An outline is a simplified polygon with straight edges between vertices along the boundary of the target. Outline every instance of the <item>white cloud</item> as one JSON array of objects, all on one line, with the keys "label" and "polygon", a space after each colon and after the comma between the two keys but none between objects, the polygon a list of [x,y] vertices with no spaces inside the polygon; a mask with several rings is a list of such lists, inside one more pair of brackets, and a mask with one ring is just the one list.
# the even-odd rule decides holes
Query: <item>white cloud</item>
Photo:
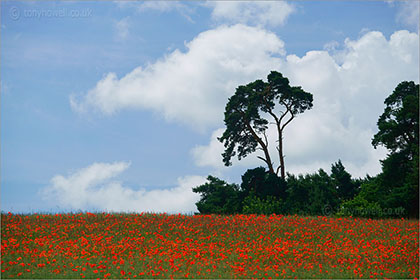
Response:
[{"label": "white cloud", "polygon": [[284,1],[207,1],[206,5],[213,8],[212,14],[212,18],[218,22],[239,23],[261,26],[279,26],[285,23],[289,15],[295,11],[294,6]]},{"label": "white cloud", "polygon": [[222,156],[224,149],[223,145],[219,142],[217,138],[222,136],[223,130],[225,129],[221,128],[214,131],[211,136],[209,144],[204,146],[198,145],[191,150],[191,154],[195,160],[195,164],[198,166],[209,166],[214,167],[219,169],[223,167]]},{"label": "white cloud", "polygon": [[[314,95],[314,108],[300,116],[287,128],[285,139],[286,168],[291,172],[312,172],[315,167],[327,167],[340,158],[354,176],[374,175],[380,171],[379,159],[384,158],[385,149],[374,150],[370,143],[376,129],[376,122],[384,107],[383,102],[401,80],[419,80],[419,35],[404,30],[396,32],[388,39],[380,32],[368,32],[356,40],[345,39],[343,50],[307,52],[305,56],[285,55],[284,44],[276,35],[260,28],[236,25],[231,27],[224,26],[201,33],[186,45],[187,52],[176,50],[158,61],[143,68],[137,68],[120,79],[113,73],[108,74],[80,100],[71,99],[73,109],[84,111],[92,107],[109,114],[126,108],[147,109],[160,113],[170,121],[180,122],[201,130],[222,128],[223,111],[228,98],[238,86],[267,76],[270,70],[280,71],[290,79],[292,85],[299,85]],[[216,138],[223,130],[216,130],[208,144],[194,147],[191,153],[197,165],[214,167],[219,170],[224,170],[220,155],[223,148]],[[234,164],[250,167],[263,163],[252,156]],[[270,133],[275,137],[275,131]]]},{"label": "white cloud", "polygon": [[129,19],[130,21],[129,17],[125,17],[115,23],[116,34],[119,40],[120,39],[125,39],[128,37],[129,33],[130,24]]},{"label": "white cloud", "polygon": [[[312,172],[321,167],[329,170],[331,163],[341,159],[350,172],[355,176],[363,176],[367,173],[374,175],[381,171],[379,160],[385,157],[387,151],[381,147],[375,151],[369,142],[376,131],[376,122],[384,107],[383,101],[391,93],[398,83],[404,80],[419,80],[419,38],[417,34],[406,31],[397,31],[388,40],[379,32],[370,32],[354,42],[348,38],[345,42],[345,49],[331,56],[327,51],[311,51],[301,58],[294,55],[287,56],[285,63],[280,63],[276,69],[286,75],[293,85],[299,85],[314,95],[314,108],[301,115],[286,128],[285,140],[286,168],[293,173],[301,173]],[[217,157],[223,150],[222,144],[215,139],[222,134],[223,128],[214,132],[209,143],[192,149],[192,154],[198,166],[209,166],[219,169],[223,168],[221,157]],[[264,164],[257,158],[257,154],[239,164],[250,167]],[[275,140],[276,133],[273,127],[268,134],[272,144]],[[271,145],[271,155],[276,156],[276,150]],[[234,165],[239,163],[234,161]]]},{"label": "white cloud", "polygon": [[220,124],[223,116],[223,110],[227,99],[237,86],[265,75],[271,69],[277,68],[281,63],[280,56],[285,54],[283,47],[284,43],[273,33],[257,28],[239,25],[228,27],[222,26],[216,29],[207,31],[200,34],[190,42],[186,43],[187,52],[176,50],[156,62],[145,67],[138,67],[120,79],[113,73],[109,73],[91,90],[78,102],[73,95],[70,100],[73,109],[77,111],[85,111],[90,108],[95,108],[105,113],[110,114],[122,109],[128,108],[149,109],[163,114],[167,120],[183,122],[200,130]]},{"label": "white cloud", "polygon": [[336,50],[340,45],[337,41],[333,40],[335,41],[331,41],[325,44],[324,45],[323,49],[329,52],[332,52]]},{"label": "white cloud", "polygon": [[[222,145],[217,138],[222,136],[224,128],[220,128],[213,131],[208,144],[206,145],[197,145],[191,149],[190,153],[194,160],[196,165],[202,167],[211,167],[215,169],[212,172],[221,176],[222,172],[221,171],[226,168],[222,160],[222,154],[224,151],[223,143]],[[266,165],[261,160],[257,159],[256,155],[259,153],[256,153],[255,156],[250,156],[244,158],[238,161],[236,157],[232,159],[232,166],[237,166],[248,167],[253,166]],[[269,130],[269,132],[267,133],[270,140],[275,141],[275,130]],[[271,154],[275,155],[276,150],[272,146]],[[258,155],[263,156],[262,152]]]},{"label": "white cloud", "polygon": [[420,5],[420,1],[416,0],[412,0],[408,1],[398,1],[398,4],[397,21],[407,25],[416,27],[418,30],[419,26],[419,21]]},{"label": "white cloud", "polygon": [[114,163],[95,163],[85,168],[79,170],[67,176],[57,175],[51,179],[51,184],[43,190],[43,194],[46,200],[58,202],[62,208],[66,209],[70,208],[75,210],[94,209],[103,211],[142,212],[188,213],[197,211],[195,204],[199,199],[199,195],[192,192],[192,188],[202,184],[206,181],[205,178],[198,176],[188,176],[178,179],[178,185],[172,189],[136,190],[123,186],[120,182],[111,180],[128,168],[130,164],[125,162],[116,162]]},{"label": "white cloud", "polygon": [[[384,158],[386,154],[386,150],[380,146],[375,151],[370,143],[372,136],[374,132],[368,129],[364,130],[359,127],[346,128],[328,113],[321,116],[318,115],[320,110],[309,111],[300,116],[289,125],[285,132],[284,139],[286,170],[293,174],[303,174],[316,171],[320,168],[324,168],[327,172],[331,169],[331,164],[341,159],[346,168],[353,176],[362,177],[367,174],[374,175],[380,172],[379,160]],[[219,129],[213,132],[210,142],[206,145],[198,145],[191,150],[191,153],[197,166],[214,168],[216,173],[219,174],[230,169],[224,166],[221,155],[224,150],[224,146],[216,139],[223,133],[224,129]],[[244,168],[251,168],[259,166],[267,167],[264,162],[257,158],[258,155],[263,157],[262,151],[258,151],[239,161],[236,157],[232,159],[232,166],[240,166]],[[277,133],[275,127],[270,127],[267,134],[270,143],[269,150],[273,161],[278,165],[278,154],[274,144],[277,139]]]}]

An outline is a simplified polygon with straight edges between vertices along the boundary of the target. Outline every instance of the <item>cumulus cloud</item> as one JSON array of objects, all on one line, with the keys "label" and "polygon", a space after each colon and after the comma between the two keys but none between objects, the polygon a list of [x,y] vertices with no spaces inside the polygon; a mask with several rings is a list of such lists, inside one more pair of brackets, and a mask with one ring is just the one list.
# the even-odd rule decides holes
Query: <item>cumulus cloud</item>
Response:
[{"label": "cumulus cloud", "polygon": [[[369,142],[376,131],[376,122],[384,107],[383,102],[401,80],[419,80],[419,35],[404,30],[395,32],[388,38],[378,31],[369,31],[356,40],[346,39],[341,50],[336,43],[329,51],[309,51],[302,57],[285,54],[283,41],[274,34],[259,27],[250,27],[239,24],[232,26],[223,26],[202,33],[186,44],[187,51],[176,50],[157,61],[143,68],[139,67],[121,78],[112,73],[107,74],[96,86],[79,99],[71,97],[72,108],[83,112],[92,107],[109,114],[127,108],[152,110],[165,116],[167,120],[182,123],[203,131],[214,129],[210,142],[193,147],[191,153],[198,166],[210,166],[219,170],[224,169],[220,155],[224,149],[215,137],[221,136],[224,107],[229,96],[233,94],[237,86],[258,79],[264,79],[271,69],[279,71],[289,78],[292,85],[299,85],[314,95],[314,108],[300,116],[287,127],[285,138],[286,170],[293,172],[313,172],[313,168],[322,167],[329,169],[329,165],[340,158],[354,176],[363,176],[367,173],[373,175],[380,171],[379,159],[384,158],[386,153],[384,149],[374,150]],[[262,163],[254,155],[236,164],[250,167]],[[270,135],[275,139],[275,131],[270,131]]]},{"label": "cumulus cloud", "polygon": [[[380,172],[379,160],[384,158],[386,154],[386,150],[380,146],[377,150],[372,148],[370,142],[374,132],[370,129],[364,130],[358,127],[346,128],[336,120],[331,120],[332,115],[317,116],[315,110],[312,112],[307,112],[300,116],[289,125],[285,132],[284,139],[286,170],[293,174],[303,174],[316,171],[320,168],[330,170],[331,164],[341,159],[343,163],[351,174],[358,177],[362,177],[367,174],[374,175]],[[198,145],[191,150],[191,153],[197,166],[213,168],[219,174],[229,169],[223,165],[221,153],[222,154],[224,150],[224,146],[216,139],[222,135],[224,129],[221,128],[214,131],[208,144],[206,145]],[[246,168],[250,168],[258,166],[267,166],[264,162],[257,158],[257,156],[264,156],[260,150],[238,162],[236,157],[232,159],[232,166],[240,166]],[[279,161],[277,151],[274,144],[277,139],[277,130],[273,127],[269,127],[267,134],[270,143],[269,150],[273,160],[277,165]]]},{"label": "cumulus cloud", "polygon": [[237,86],[265,75],[271,69],[277,68],[281,63],[280,56],[285,54],[283,41],[274,34],[263,29],[241,25],[229,26],[224,26],[204,32],[186,44],[187,52],[176,50],[156,62],[145,67],[138,67],[120,79],[113,73],[108,73],[84,96],[78,100],[75,96],[71,96],[70,101],[73,109],[80,112],[94,107],[107,114],[111,114],[119,110],[127,108],[146,109],[156,111],[164,115],[167,120],[185,123],[198,129],[202,129],[219,124],[222,119],[224,106],[227,99]]},{"label": "cumulus cloud", "polygon": [[324,44],[324,50],[328,51],[329,52],[333,52],[338,48],[340,44],[337,41],[333,40],[335,41],[326,42],[328,43]]},{"label": "cumulus cloud", "polygon": [[292,14],[295,10],[294,6],[284,1],[206,1],[206,6],[213,8],[212,17],[216,22],[235,23],[240,23],[261,26],[279,26],[284,24],[291,13]]},{"label": "cumulus cloud", "polygon": [[419,26],[419,21],[420,5],[420,1],[416,0],[412,1],[398,1],[398,10],[396,18],[398,22],[400,22],[409,26],[413,26],[417,28],[418,30]]},{"label": "cumulus cloud", "polygon": [[[202,167],[210,167],[214,168],[214,173],[219,174],[223,173],[221,171],[226,168],[222,160],[222,154],[224,151],[223,143],[222,145],[217,138],[221,137],[225,128],[219,128],[212,132],[208,145],[197,145],[191,149],[190,153],[194,160],[196,165]],[[265,164],[255,156],[248,156],[238,161],[236,157],[232,159],[232,166],[240,166],[245,167],[256,166],[260,165]],[[267,134],[270,141],[276,141],[275,137],[278,137],[274,134],[276,130],[269,130]],[[274,147],[270,147],[273,155],[276,151]],[[256,153],[255,155],[263,156],[263,153]]]},{"label": "cumulus cloud", "polygon": [[74,210],[87,209],[95,209],[103,211],[142,212],[188,213],[197,211],[195,204],[199,199],[199,195],[192,192],[192,188],[205,183],[205,178],[198,176],[187,176],[178,179],[178,186],[168,189],[157,189],[149,190],[141,189],[137,190],[123,186],[121,182],[112,180],[128,168],[130,164],[126,162],[117,162],[113,163],[95,163],[89,166],[76,171],[67,176],[57,175],[52,178],[49,186],[44,189],[42,193],[47,201],[56,201],[65,209],[69,208]]},{"label": "cumulus cloud", "polygon": [[214,167],[219,169],[223,167],[222,156],[221,156],[224,150],[224,148],[217,138],[222,136],[224,129],[220,128],[213,132],[209,141],[208,145],[198,145],[191,150],[192,155],[195,160],[195,164],[198,166],[209,166]]},{"label": "cumulus cloud", "polygon": [[[293,173],[315,172],[317,168],[322,167],[328,170],[333,162],[340,158],[354,176],[363,176],[367,173],[372,175],[380,172],[379,159],[385,158],[386,150],[382,148],[374,150],[369,142],[376,131],[376,122],[384,107],[383,100],[391,93],[398,83],[404,80],[419,80],[419,38],[417,34],[406,31],[397,31],[388,40],[379,32],[369,32],[357,40],[347,39],[343,50],[332,55],[325,51],[311,51],[301,58],[294,55],[288,55],[285,62],[278,65],[275,69],[285,74],[293,85],[299,85],[314,95],[314,108],[300,116],[287,127],[284,141],[287,170]],[[214,132],[208,144],[195,147],[191,152],[198,166],[210,166],[217,169],[224,168],[220,156],[224,146],[215,139],[222,134],[223,128]],[[263,162],[257,159],[256,154],[241,163],[247,166],[263,165]],[[273,144],[277,136],[274,127],[267,133]],[[271,145],[271,155],[277,155],[275,148]]]}]

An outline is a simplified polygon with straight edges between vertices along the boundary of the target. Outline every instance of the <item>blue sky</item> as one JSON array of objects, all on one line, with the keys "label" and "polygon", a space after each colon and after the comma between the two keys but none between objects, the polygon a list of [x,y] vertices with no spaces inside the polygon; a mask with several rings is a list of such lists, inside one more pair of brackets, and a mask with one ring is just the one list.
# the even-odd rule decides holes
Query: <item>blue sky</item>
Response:
[{"label": "blue sky", "polygon": [[401,80],[419,80],[418,1],[379,1],[201,2],[53,2],[1,1],[1,210],[19,212],[81,210],[153,211],[184,212],[194,211],[197,198],[190,188],[202,183],[208,174],[213,174],[232,182],[240,182],[240,176],[246,169],[262,165],[253,155],[227,169],[221,163],[221,146],[215,139],[222,131],[224,105],[236,86],[266,77],[270,70],[281,71],[295,84],[314,94],[315,108],[292,123],[285,140],[287,170],[296,174],[316,171],[320,167],[329,170],[331,164],[340,159],[354,176],[374,175],[380,171],[379,160],[387,154],[384,149],[374,150],[370,144],[384,100]]}]

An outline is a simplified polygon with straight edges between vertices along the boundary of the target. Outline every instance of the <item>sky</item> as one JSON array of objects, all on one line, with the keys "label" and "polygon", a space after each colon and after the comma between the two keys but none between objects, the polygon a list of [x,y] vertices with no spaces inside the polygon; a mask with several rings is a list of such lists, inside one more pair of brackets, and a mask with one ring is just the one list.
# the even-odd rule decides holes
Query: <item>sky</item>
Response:
[{"label": "sky", "polygon": [[[380,147],[374,149],[371,144],[372,137],[377,131],[376,123],[384,108],[384,100],[402,80],[419,82],[419,1],[146,1],[142,2],[110,1],[39,1],[2,1],[0,39],[1,77],[1,156],[0,160],[1,210],[20,213],[77,211],[107,211],[189,213],[195,212],[199,195],[192,192],[192,188],[205,182],[207,175],[211,174],[232,183],[240,183],[242,175],[247,169],[265,165],[254,153],[226,168],[222,162],[223,145],[216,140],[224,131],[223,114],[226,103],[237,87],[267,76],[273,70],[283,73],[293,86],[300,86],[314,97],[314,108],[300,115],[286,128],[284,141],[286,171],[295,175],[316,172],[320,167],[329,172],[332,164],[340,159],[353,177],[374,176],[381,171],[380,160],[386,157],[387,151]],[[275,139],[275,131],[271,129],[268,133],[270,139]]]}]

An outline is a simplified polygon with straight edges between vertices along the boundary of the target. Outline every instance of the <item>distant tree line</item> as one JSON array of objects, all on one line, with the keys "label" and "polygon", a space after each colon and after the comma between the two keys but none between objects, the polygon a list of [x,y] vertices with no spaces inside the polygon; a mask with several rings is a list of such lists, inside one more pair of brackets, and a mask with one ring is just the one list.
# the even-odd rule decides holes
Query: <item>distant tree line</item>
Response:
[{"label": "distant tree line", "polygon": [[[284,128],[300,113],[312,108],[313,95],[298,87],[291,87],[287,78],[276,72],[271,72],[266,83],[259,80],[244,86],[239,86],[234,94],[228,101],[225,112],[225,120],[226,130],[219,139],[224,145],[223,161],[227,165],[231,165],[231,158],[237,154],[239,160],[258,149],[263,151],[264,157],[258,157],[266,164],[267,168],[261,167],[247,170],[242,176],[241,184],[231,184],[213,176],[208,176],[206,183],[192,189],[202,197],[196,204],[198,211],[203,214],[287,214],[353,216],[372,218],[401,217],[419,217],[419,85],[412,82],[401,82],[385,101],[385,110],[377,122],[378,132],[373,136],[372,144],[375,148],[381,144],[389,150],[387,157],[381,161],[383,171],[376,176],[355,179],[348,173],[340,160],[332,164],[330,174],[320,168],[316,173],[296,176],[286,172],[283,151],[283,138]],[[269,143],[265,132],[271,123],[277,128],[278,138],[276,143],[279,159],[279,164],[276,169],[268,150]]]}]

